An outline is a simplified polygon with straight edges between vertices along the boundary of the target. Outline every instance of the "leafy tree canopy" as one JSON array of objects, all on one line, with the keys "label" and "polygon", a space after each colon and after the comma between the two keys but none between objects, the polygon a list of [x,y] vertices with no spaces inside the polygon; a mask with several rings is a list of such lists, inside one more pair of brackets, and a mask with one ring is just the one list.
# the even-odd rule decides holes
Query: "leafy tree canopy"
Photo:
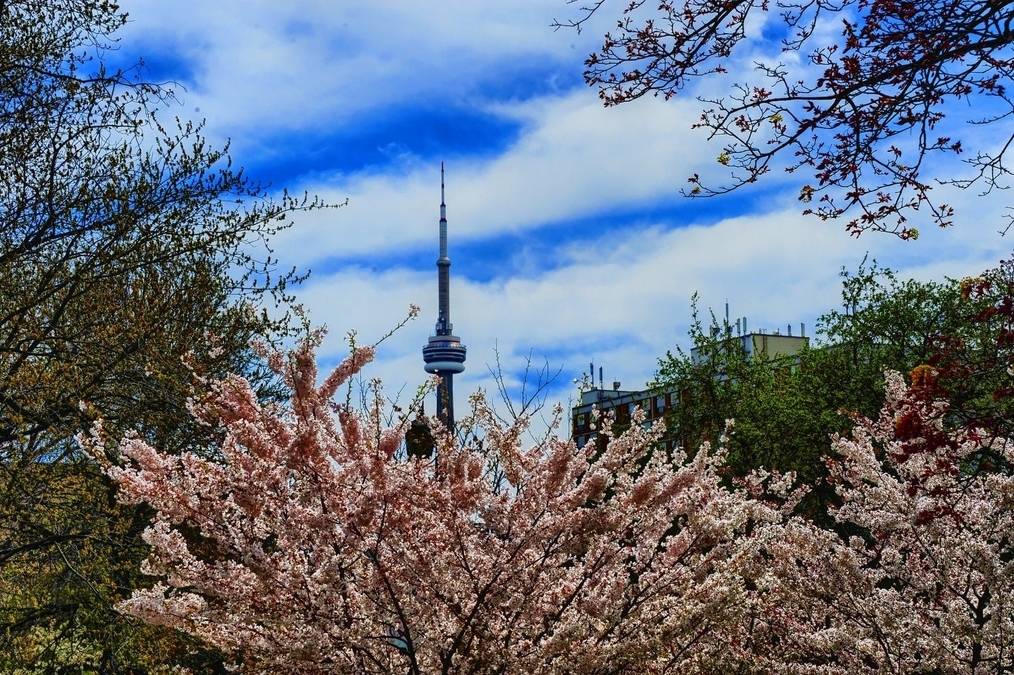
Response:
[{"label": "leafy tree canopy", "polygon": [[955,424],[993,425],[1001,435],[1011,432],[1006,368],[1011,362],[1011,284],[1009,266],[1003,265],[977,279],[924,282],[898,279],[893,271],[863,264],[855,273],[842,272],[842,306],[821,316],[816,327],[819,339],[795,356],[778,358],[762,353],[748,354],[730,329],[712,317],[710,328],[705,330],[696,312],[690,335],[694,345],[693,354],[678,350],[662,359],[652,386],[659,391],[678,392],[680,405],[674,407],[667,422],[682,448],[692,448],[720,433],[726,419],[735,419],[735,431],[728,442],[730,472],[742,477],[758,467],[794,472],[813,488],[803,505],[813,514],[823,514],[835,490],[823,482],[827,474],[823,458],[828,452],[828,439],[835,434],[847,434],[853,427],[855,414],[874,419],[884,402],[884,369],[908,373],[934,373],[934,386],[951,400],[950,415]]}]

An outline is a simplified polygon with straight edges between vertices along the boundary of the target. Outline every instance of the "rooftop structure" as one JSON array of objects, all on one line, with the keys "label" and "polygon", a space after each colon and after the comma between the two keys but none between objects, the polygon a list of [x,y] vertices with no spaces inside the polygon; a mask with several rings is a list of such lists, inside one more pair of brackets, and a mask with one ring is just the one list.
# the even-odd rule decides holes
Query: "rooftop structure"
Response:
[{"label": "rooftop structure", "polygon": [[[805,324],[800,324],[799,335],[794,337],[791,324],[787,325],[785,334],[778,329],[770,331],[764,329],[754,332],[747,332],[747,317],[737,318],[734,325],[728,320],[728,307],[726,313],[725,331],[727,339],[736,339],[748,358],[761,354],[767,358],[775,360],[795,355],[808,345],[808,340],[805,336]],[[695,363],[700,363],[703,357],[699,353],[698,348],[692,348],[691,357]],[[717,328],[712,332],[712,337],[718,337],[722,329]],[[735,335],[732,334],[735,327]]]}]

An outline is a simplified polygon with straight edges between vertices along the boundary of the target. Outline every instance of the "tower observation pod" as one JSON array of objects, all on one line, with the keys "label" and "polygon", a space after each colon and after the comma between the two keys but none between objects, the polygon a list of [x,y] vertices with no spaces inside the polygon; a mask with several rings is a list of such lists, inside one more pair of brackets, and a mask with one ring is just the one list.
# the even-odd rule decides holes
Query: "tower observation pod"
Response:
[{"label": "tower observation pod", "polygon": [[435,374],[441,378],[436,392],[437,398],[436,415],[449,430],[454,428],[453,393],[453,374],[464,372],[464,362],[466,358],[466,349],[457,336],[453,335],[453,326],[450,320],[450,305],[449,274],[451,262],[447,254],[447,230],[446,207],[444,196],[444,166],[441,162],[441,196],[439,230],[439,257],[436,263],[438,271],[438,317],[434,333],[423,348],[424,369],[428,373]]}]

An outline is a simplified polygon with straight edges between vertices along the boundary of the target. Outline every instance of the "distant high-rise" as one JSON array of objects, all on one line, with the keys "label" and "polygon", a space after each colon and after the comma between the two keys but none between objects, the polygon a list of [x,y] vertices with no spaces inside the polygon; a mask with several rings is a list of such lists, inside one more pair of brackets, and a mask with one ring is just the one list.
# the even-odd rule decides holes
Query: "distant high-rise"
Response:
[{"label": "distant high-rise", "polygon": [[439,230],[439,250],[440,256],[436,263],[438,270],[438,317],[434,334],[423,348],[424,367],[426,372],[438,375],[441,379],[437,392],[436,415],[448,429],[454,428],[453,394],[453,374],[463,372],[466,355],[466,349],[458,337],[453,335],[453,326],[450,319],[449,273],[451,262],[447,254],[447,230],[446,207],[444,196],[444,167],[442,162],[441,167],[441,196]]}]

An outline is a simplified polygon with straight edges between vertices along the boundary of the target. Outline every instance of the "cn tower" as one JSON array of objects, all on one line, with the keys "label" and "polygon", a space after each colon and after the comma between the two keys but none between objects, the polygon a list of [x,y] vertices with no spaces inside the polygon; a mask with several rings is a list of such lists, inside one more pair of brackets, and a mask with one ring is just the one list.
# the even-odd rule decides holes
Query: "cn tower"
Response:
[{"label": "cn tower", "polygon": [[450,305],[449,274],[451,262],[447,254],[447,230],[446,207],[444,196],[444,166],[441,162],[441,196],[439,230],[439,257],[436,263],[438,270],[438,317],[434,334],[423,348],[424,367],[426,372],[437,375],[441,378],[436,392],[437,396],[436,414],[439,420],[449,429],[453,430],[454,424],[453,395],[453,374],[463,372],[466,355],[466,349],[458,337],[453,335],[453,326],[450,320]]}]

